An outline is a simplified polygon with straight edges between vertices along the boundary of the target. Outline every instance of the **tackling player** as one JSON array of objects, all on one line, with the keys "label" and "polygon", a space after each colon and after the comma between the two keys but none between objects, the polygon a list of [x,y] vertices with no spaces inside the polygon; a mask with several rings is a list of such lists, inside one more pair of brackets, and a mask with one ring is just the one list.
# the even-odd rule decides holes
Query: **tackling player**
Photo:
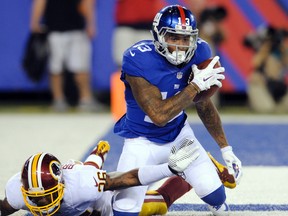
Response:
[{"label": "tackling player", "polygon": [[[124,138],[124,147],[118,165],[117,171],[125,171],[149,164],[159,164],[167,161],[171,146],[180,142],[184,138],[190,139],[199,147],[200,155],[184,172],[186,181],[192,186],[198,197],[206,203],[214,215],[228,215],[229,207],[226,202],[226,195],[224,187],[213,165],[201,143],[196,138],[192,129],[187,121],[187,115],[184,110],[191,106],[196,95],[210,89],[212,85],[222,86],[221,82],[224,78],[224,67],[213,68],[220,58],[216,56],[206,68],[200,70],[195,66],[207,60],[212,56],[210,47],[205,41],[198,37],[198,31],[195,18],[191,11],[179,5],[172,5],[164,8],[155,16],[152,27],[153,40],[142,40],[126,50],[123,55],[121,79],[125,85],[126,114],[115,124],[114,132]],[[209,98],[194,104],[200,118],[210,134],[221,149],[222,155],[230,174],[234,175],[237,183],[241,176],[241,161],[236,157],[227,141],[218,111]],[[113,199],[114,216],[137,216],[141,209],[147,186],[129,188],[115,192]],[[193,79],[189,82],[189,76],[193,72]],[[233,168],[237,168],[238,176]],[[174,185],[175,189],[182,185]]]},{"label": "tackling player", "polygon": [[134,169],[124,173],[106,173],[106,171],[101,169],[110,148],[108,141],[100,141],[97,146],[83,163],[75,160],[70,160],[66,163],[61,165],[60,161],[54,156],[48,153],[37,153],[28,158],[23,166],[22,171],[11,177],[6,186],[5,192],[6,196],[4,200],[0,200],[0,216],[9,215],[21,209],[30,211],[34,215],[57,215],[82,216],[95,215],[112,216],[111,198],[113,194],[110,190],[125,188],[140,185],[146,185],[172,175],[182,173],[199,155],[198,147],[190,139],[183,139],[181,144],[173,147],[170,154],[168,164],[146,166],[138,169]]}]

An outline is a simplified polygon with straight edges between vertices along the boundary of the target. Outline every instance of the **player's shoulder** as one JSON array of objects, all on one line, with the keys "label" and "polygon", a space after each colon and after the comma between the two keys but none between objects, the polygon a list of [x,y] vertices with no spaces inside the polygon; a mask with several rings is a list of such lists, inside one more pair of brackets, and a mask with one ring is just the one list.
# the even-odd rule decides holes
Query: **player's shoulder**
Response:
[{"label": "player's shoulder", "polygon": [[78,160],[70,159],[67,161],[68,162],[62,164],[62,169],[66,169],[67,166],[84,165],[82,164],[84,163]]},{"label": "player's shoulder", "polygon": [[6,185],[6,189],[13,188],[15,188],[15,186],[19,186],[23,185],[21,183],[21,173],[19,172],[17,173],[11,177],[10,178],[7,183]]},{"label": "player's shoulder", "polygon": [[146,77],[148,72],[152,70],[151,69],[152,67],[156,71],[160,64],[161,66],[164,58],[156,52],[154,44],[152,40],[143,40],[145,41],[140,41],[132,46],[128,49],[125,52],[123,58],[122,67],[122,71],[123,71],[131,76]]},{"label": "player's shoulder", "polygon": [[194,54],[193,57],[190,62],[192,62],[194,64],[198,64],[208,59],[212,56],[212,51],[210,46],[206,41],[201,38],[198,38],[197,43],[197,49],[196,49]]},{"label": "player's shoulder", "polygon": [[19,171],[18,173],[12,176],[8,181],[6,185],[5,192],[8,203],[15,209],[21,209],[25,207],[25,203],[24,203],[21,191],[22,184],[21,181],[21,174]]},{"label": "player's shoulder", "polygon": [[152,40],[143,40],[139,41],[134,44],[128,48],[125,52],[130,51],[136,51],[141,53],[142,52],[149,51],[153,49],[154,49],[154,44]]},{"label": "player's shoulder", "polygon": [[99,197],[99,193],[97,187],[97,176],[106,171],[98,169],[95,167],[90,165],[78,164],[74,164],[73,167],[68,165],[64,170],[63,168],[63,177],[65,184],[66,196],[64,192],[64,197],[65,201],[71,205],[73,205],[82,202],[89,202]]},{"label": "player's shoulder", "polygon": [[155,49],[154,44],[152,40],[143,40],[136,43],[130,47],[124,52],[124,56],[123,61],[127,60],[128,61],[137,63],[138,62],[153,61],[154,57],[153,58],[153,53],[155,53]]},{"label": "player's shoulder", "polygon": [[211,48],[208,42],[203,39],[199,37],[198,36],[197,43],[197,51],[200,52],[211,52]]}]

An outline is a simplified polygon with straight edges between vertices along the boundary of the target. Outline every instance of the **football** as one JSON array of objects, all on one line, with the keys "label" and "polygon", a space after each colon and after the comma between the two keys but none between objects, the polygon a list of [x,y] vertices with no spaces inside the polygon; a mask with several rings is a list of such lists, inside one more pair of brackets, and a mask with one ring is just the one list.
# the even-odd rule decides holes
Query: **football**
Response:
[{"label": "football", "polygon": [[[202,91],[194,97],[193,101],[196,102],[197,102],[208,99],[209,98],[217,91],[218,91],[219,87],[215,85],[213,86],[211,86],[210,89],[203,91]],[[213,57],[212,57],[207,60],[197,65],[198,69],[202,69],[206,68],[211,61],[212,61]],[[221,66],[221,65],[219,61],[215,64],[214,68],[222,67]]]},{"label": "football", "polygon": [[218,162],[208,151],[207,153],[208,155],[211,160],[215,166],[217,172],[219,176],[221,181],[225,187],[232,189],[236,187],[236,184],[235,179],[233,175],[229,174],[227,167]]},{"label": "football", "polygon": [[236,187],[236,184],[235,179],[233,175],[229,174],[227,167],[224,167],[223,171],[221,173],[218,169],[217,172],[218,174],[221,180],[221,181],[225,187],[232,189]]}]

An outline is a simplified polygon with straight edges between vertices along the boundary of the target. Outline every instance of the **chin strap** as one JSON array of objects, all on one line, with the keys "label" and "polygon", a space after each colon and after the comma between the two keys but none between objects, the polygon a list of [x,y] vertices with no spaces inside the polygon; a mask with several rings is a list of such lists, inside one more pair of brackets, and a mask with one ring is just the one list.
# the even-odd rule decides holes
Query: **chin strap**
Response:
[{"label": "chin strap", "polygon": [[168,50],[167,52],[169,53],[166,55],[167,60],[173,64],[176,65],[178,65],[184,62],[185,62],[186,54],[186,53],[187,52],[183,51],[176,50],[177,51],[173,51],[171,54]]}]

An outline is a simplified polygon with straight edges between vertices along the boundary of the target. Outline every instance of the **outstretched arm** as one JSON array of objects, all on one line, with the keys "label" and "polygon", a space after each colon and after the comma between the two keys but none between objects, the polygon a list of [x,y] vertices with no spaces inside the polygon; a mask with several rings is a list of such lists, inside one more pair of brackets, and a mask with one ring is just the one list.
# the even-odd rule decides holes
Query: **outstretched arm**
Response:
[{"label": "outstretched arm", "polygon": [[233,174],[236,182],[238,185],[242,176],[242,164],[241,162],[233,152],[232,148],[228,143],[226,136],[223,129],[222,124],[219,113],[218,112],[216,108],[210,99],[208,99],[208,100],[196,103],[196,106],[197,112],[200,118],[205,126],[220,148],[222,153],[222,156],[227,166],[229,174]]},{"label": "outstretched arm", "polygon": [[104,189],[105,190],[113,190],[124,189],[130,187],[142,185],[148,185],[152,183],[167,177],[169,177],[173,175],[173,173],[177,173],[177,171],[173,171],[168,167],[168,163],[164,163],[166,164],[154,165],[153,165],[142,167],[138,169],[134,169],[127,172],[122,173],[118,172],[109,173],[107,174],[106,183]]},{"label": "outstretched arm", "polygon": [[4,200],[0,200],[0,215],[3,216],[9,215],[19,210],[12,208],[12,207],[8,202],[6,197],[5,196]]},{"label": "outstretched arm", "polygon": [[134,169],[124,173],[108,173],[106,178],[106,182],[104,190],[110,190],[123,189],[129,187],[141,185],[148,185],[159,180],[163,179],[163,178],[172,176],[174,174],[180,174],[194,161],[198,158],[199,154],[199,147],[195,144],[193,140],[184,139],[179,146],[173,146],[170,153],[168,163],[157,165],[153,165],[142,167],[138,169]]},{"label": "outstretched arm", "polygon": [[123,189],[129,187],[141,185],[141,184],[138,177],[138,170],[140,169],[135,169],[128,172],[123,173],[119,172],[115,172],[109,173],[107,174],[106,183],[104,189],[105,190],[110,190]]}]

